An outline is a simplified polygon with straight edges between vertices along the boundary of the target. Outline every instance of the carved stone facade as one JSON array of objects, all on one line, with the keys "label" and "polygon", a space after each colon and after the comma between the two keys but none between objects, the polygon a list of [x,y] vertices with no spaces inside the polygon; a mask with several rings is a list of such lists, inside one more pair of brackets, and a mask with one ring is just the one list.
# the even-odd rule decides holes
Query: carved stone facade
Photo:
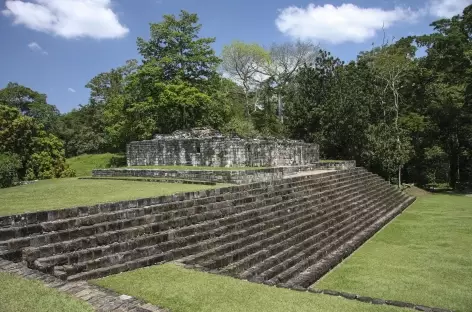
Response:
[{"label": "carved stone facade", "polygon": [[131,142],[127,147],[127,158],[128,166],[167,165],[207,166],[222,167],[244,166],[253,167],[276,166],[288,166],[312,164],[319,161],[319,145],[299,141],[267,139],[246,139],[225,137],[209,130],[199,132],[194,130],[190,132],[180,132],[167,136],[157,136],[152,140]]}]

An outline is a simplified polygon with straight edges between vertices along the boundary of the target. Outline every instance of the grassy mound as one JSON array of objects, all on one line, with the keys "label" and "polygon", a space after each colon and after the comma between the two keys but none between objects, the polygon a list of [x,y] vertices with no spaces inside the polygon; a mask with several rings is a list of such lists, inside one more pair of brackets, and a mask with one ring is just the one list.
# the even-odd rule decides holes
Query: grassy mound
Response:
[{"label": "grassy mound", "polygon": [[115,154],[107,153],[105,154],[100,154],[90,155],[86,154],[74,157],[67,159],[67,163],[70,167],[76,171],[76,176],[90,176],[93,169],[100,169],[104,168],[117,167],[126,165],[124,156],[119,155]]},{"label": "grassy mound", "polygon": [[353,255],[318,282],[314,287],[356,293],[362,295],[409,302],[461,311],[472,311],[472,251],[472,198],[455,195],[430,195],[421,197],[409,208],[358,250]]},{"label": "grassy mound", "polygon": [[111,276],[106,278],[93,281],[93,283],[112,289],[118,292],[138,297],[156,305],[169,309],[174,312],[218,312],[222,311],[235,312],[311,312],[315,311],[332,312],[346,311],[355,312],[400,312],[405,310],[392,307],[371,305],[336,297],[296,291],[266,286],[228,277],[210,274],[187,269],[169,263],[167,264],[145,268]]},{"label": "grassy mound", "polygon": [[36,281],[24,279],[11,274],[0,272],[0,280],[3,285],[0,289],[0,311],[5,312],[60,312],[64,311],[71,312],[93,312],[92,307],[85,302],[74,298],[68,295],[47,287]]},{"label": "grassy mound", "polygon": [[210,188],[221,187],[221,185],[214,186],[193,184],[169,183],[145,183],[138,181],[104,180],[83,180],[75,178],[70,178],[66,179],[46,180],[32,184],[3,189],[0,189],[0,215],[7,215],[27,212],[65,208],[77,206],[91,205],[101,203],[167,195],[183,192],[197,191]]}]

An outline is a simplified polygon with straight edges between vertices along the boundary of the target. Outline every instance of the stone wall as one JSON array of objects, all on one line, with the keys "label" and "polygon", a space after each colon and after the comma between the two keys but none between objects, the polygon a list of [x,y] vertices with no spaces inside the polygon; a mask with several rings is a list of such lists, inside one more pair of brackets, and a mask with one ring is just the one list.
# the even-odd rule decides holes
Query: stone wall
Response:
[{"label": "stone wall", "polygon": [[138,169],[128,168],[106,169],[95,169],[92,173],[94,177],[139,177],[170,178],[190,180],[223,183],[244,184],[265,181],[277,180],[292,174],[299,172],[310,171],[320,169],[329,169],[342,170],[355,168],[356,164],[355,161],[337,161],[335,162],[320,162],[308,165],[298,166],[289,166],[259,169],[237,170],[191,170],[191,167],[187,170],[153,169]]},{"label": "stone wall", "polygon": [[252,167],[287,166],[311,164],[319,161],[319,146],[298,141],[266,140],[248,140],[236,138],[227,138],[219,137],[189,138],[161,137],[152,140],[132,142],[127,146],[127,158],[128,166],[163,165],[213,166],[218,167],[245,166]]}]

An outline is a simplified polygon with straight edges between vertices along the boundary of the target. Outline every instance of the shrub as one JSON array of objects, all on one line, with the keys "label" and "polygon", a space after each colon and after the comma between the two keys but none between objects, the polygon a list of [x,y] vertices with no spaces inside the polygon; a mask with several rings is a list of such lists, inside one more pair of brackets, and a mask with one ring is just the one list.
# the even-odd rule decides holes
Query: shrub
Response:
[{"label": "shrub", "polygon": [[62,172],[60,177],[63,178],[71,177],[75,177],[76,175],[76,171],[73,169],[68,167],[67,169]]},{"label": "shrub", "polygon": [[14,185],[14,183],[18,181],[18,171],[21,167],[21,163],[19,159],[16,155],[8,154],[0,154],[0,188],[4,188],[9,187]]},{"label": "shrub", "polygon": [[122,167],[127,166],[127,163],[126,156],[122,155],[113,155],[110,159],[109,163],[109,167],[114,168],[118,167]]}]

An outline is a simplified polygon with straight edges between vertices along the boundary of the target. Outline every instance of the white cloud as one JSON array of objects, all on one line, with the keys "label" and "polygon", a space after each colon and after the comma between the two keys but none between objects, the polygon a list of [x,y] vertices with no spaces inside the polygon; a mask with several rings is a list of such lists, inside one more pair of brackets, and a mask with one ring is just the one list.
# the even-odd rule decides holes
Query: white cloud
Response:
[{"label": "white cloud", "polygon": [[48,33],[67,38],[72,38],[89,37],[98,39],[113,38],[119,38],[125,36],[130,30],[118,22],[118,18],[111,8],[111,0],[34,0],[30,1],[16,0],[7,0],[5,4],[7,8],[2,11],[3,15],[13,18],[13,24],[20,24],[34,30]]},{"label": "white cloud", "polygon": [[379,8],[362,8],[350,3],[336,7],[330,4],[319,6],[310,3],[306,8],[302,8],[293,6],[281,10],[275,24],[281,32],[292,37],[296,38],[329,42],[335,44],[346,42],[354,42],[358,43],[363,42],[375,36],[378,31],[389,28],[396,23],[407,21],[409,22],[414,21],[421,15],[420,11],[415,12],[409,9],[397,8],[390,10],[386,10]]},{"label": "white cloud", "polygon": [[38,52],[44,55],[48,55],[48,52],[43,49],[39,44],[35,42],[32,42],[28,44],[28,47],[33,51]]},{"label": "white cloud", "polygon": [[433,16],[441,18],[449,18],[458,14],[462,13],[464,8],[471,4],[472,4],[472,0],[432,0],[429,5],[429,13]]},{"label": "white cloud", "polygon": [[70,92],[74,93],[77,91],[74,89],[69,87],[68,90]]}]

